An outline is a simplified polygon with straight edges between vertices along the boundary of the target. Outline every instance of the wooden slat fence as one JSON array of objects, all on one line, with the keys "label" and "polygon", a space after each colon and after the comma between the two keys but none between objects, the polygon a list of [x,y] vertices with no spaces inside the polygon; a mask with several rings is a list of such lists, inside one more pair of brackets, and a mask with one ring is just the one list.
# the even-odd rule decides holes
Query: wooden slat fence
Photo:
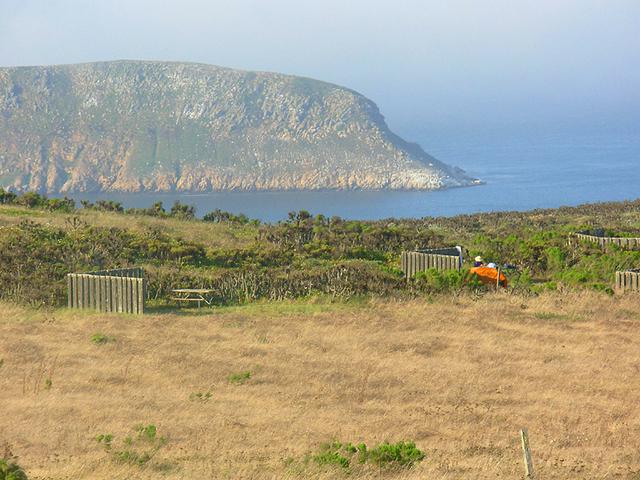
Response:
[{"label": "wooden slat fence", "polygon": [[144,276],[144,271],[140,268],[109,270],[81,274],[73,273],[67,275],[68,289],[68,308],[91,309],[103,312],[112,312],[138,314],[144,313],[146,295],[146,280]]},{"label": "wooden slat fence", "polygon": [[140,267],[133,267],[135,268],[117,269],[89,272],[87,274],[91,275],[112,276],[121,277],[144,278],[144,270]]},{"label": "wooden slat fence", "polygon": [[455,248],[420,250],[409,252],[403,252],[401,258],[401,266],[406,278],[412,278],[417,272],[433,269],[441,271],[452,270],[460,270],[462,267],[462,256],[461,249]]},{"label": "wooden slat fence", "polygon": [[640,270],[628,270],[626,271],[617,271],[615,275],[615,284],[616,290],[620,292],[631,291],[640,291]]},{"label": "wooden slat fence", "polygon": [[640,249],[640,238],[614,237],[609,237],[593,235],[585,233],[576,233],[575,236],[580,240],[586,240],[597,244],[603,248],[608,245],[616,245],[622,248],[631,249]]}]

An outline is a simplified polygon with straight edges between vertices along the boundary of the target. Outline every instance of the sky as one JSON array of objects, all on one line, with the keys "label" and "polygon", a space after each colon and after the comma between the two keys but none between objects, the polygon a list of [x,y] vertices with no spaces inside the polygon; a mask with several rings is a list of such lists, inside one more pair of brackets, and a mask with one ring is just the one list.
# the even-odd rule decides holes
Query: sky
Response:
[{"label": "sky", "polygon": [[514,130],[622,130],[640,133],[640,0],[390,0],[174,0],[0,0],[0,66],[71,63],[120,59],[140,59],[193,61],[251,70],[275,71],[315,78],[343,85],[363,93],[378,104],[392,129],[410,136],[481,131],[499,133]]}]

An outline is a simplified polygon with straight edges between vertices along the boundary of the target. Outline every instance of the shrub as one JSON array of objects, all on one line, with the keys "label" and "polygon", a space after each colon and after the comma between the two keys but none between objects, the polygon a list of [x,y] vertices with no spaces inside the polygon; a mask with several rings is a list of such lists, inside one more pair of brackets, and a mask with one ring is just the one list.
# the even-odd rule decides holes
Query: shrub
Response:
[{"label": "shrub", "polygon": [[190,401],[208,402],[211,398],[213,394],[209,391],[205,392],[196,392],[192,393],[189,397]]},{"label": "shrub", "polygon": [[425,457],[424,453],[416,447],[415,442],[400,442],[393,444],[386,442],[379,445],[368,452],[368,460],[381,467],[403,467],[410,468],[416,463],[422,461]]},{"label": "shrub", "polygon": [[7,191],[0,187],[0,204],[11,204],[15,203],[17,196],[14,192]]},{"label": "shrub", "polygon": [[91,340],[94,344],[98,345],[102,345],[114,340],[113,338],[106,335],[98,332],[99,333],[96,333],[91,336]]},{"label": "shrub", "polygon": [[26,474],[21,467],[17,464],[10,461],[6,459],[0,459],[0,480],[27,480],[28,478]]},{"label": "shrub", "polygon": [[414,284],[421,290],[430,293],[439,293],[459,290],[463,287],[467,273],[465,272],[453,270],[445,271],[439,271],[435,269],[429,269],[429,270],[418,272],[414,278]]},{"label": "shrub", "polygon": [[124,208],[120,202],[112,201],[99,200],[95,202],[95,204],[88,201],[82,201],[80,202],[83,208],[91,210],[110,212],[120,213],[124,212]]},{"label": "shrub", "polygon": [[46,197],[39,194],[35,192],[27,192],[17,197],[15,201],[16,204],[24,206],[31,208],[44,207],[47,203]]},{"label": "shrub", "polygon": [[244,383],[251,378],[252,374],[250,371],[245,371],[243,372],[237,373],[229,375],[228,380],[231,383],[238,384],[242,384]]},{"label": "shrub", "polygon": [[371,463],[380,468],[410,468],[424,459],[426,455],[417,448],[414,442],[405,442],[401,441],[394,444],[385,442],[369,450],[364,442],[357,445],[335,441],[320,445],[319,452],[309,457],[319,465],[337,466],[345,470],[349,470],[354,459],[360,464]]},{"label": "shrub", "polygon": [[76,209],[76,205],[74,200],[66,197],[62,199],[55,198],[53,199],[48,199],[45,206],[47,210],[52,211],[56,211],[66,213],[73,213]]},{"label": "shrub", "polygon": [[565,252],[561,248],[557,247],[552,247],[545,249],[545,252],[547,264],[547,270],[554,271],[559,271],[563,269],[565,265]]},{"label": "shrub", "polygon": [[250,219],[244,214],[236,215],[227,211],[225,211],[218,209],[216,209],[208,213],[203,216],[202,220],[206,222],[221,223],[229,223],[242,225],[251,224],[257,225],[260,223],[259,220],[254,220]]},{"label": "shrub", "polygon": [[124,463],[141,467],[145,466],[158,452],[166,443],[166,437],[157,437],[157,430],[155,425],[150,424],[148,425],[139,425],[135,427],[136,436],[128,436],[123,439],[119,448],[113,446],[114,436],[110,434],[99,434],[95,439],[116,463]]},{"label": "shrub", "polygon": [[312,456],[312,459],[319,465],[326,466],[324,465],[338,466],[344,469],[348,469],[350,465],[350,459],[346,457],[343,453],[349,454],[350,452],[344,448],[343,444],[339,442],[334,442],[329,444],[325,444],[320,447],[320,452]]},{"label": "shrub", "polygon": [[112,446],[113,436],[112,434],[98,434],[95,439],[98,443],[104,446],[105,450],[111,450]]},{"label": "shrub", "polygon": [[533,281],[531,273],[529,269],[525,269],[518,272],[509,273],[505,272],[508,276],[509,285],[515,290],[519,290],[525,292],[530,290],[533,285]]},{"label": "shrub", "polygon": [[170,216],[181,219],[190,220],[195,218],[195,206],[191,205],[187,205],[180,202],[176,200],[171,208],[170,212]]},{"label": "shrub", "polygon": [[154,203],[151,207],[145,208],[130,208],[126,210],[126,214],[141,215],[156,217],[166,217],[167,215],[165,208],[164,210],[163,202],[159,201]]}]

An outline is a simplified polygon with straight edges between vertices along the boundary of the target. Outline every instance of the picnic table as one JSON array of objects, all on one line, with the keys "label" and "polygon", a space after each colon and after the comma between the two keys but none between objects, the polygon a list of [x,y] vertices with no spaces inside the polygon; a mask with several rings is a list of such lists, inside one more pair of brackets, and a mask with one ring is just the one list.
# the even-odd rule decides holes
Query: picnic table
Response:
[{"label": "picnic table", "polygon": [[211,289],[173,289],[172,292],[174,296],[171,299],[177,302],[196,302],[199,309],[202,303],[210,306],[213,305],[213,300],[215,291]]}]

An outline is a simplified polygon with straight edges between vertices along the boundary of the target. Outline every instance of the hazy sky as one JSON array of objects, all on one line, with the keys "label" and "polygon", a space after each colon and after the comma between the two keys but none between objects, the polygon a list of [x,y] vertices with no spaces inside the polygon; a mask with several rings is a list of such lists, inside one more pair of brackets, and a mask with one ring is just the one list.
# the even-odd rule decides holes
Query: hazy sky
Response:
[{"label": "hazy sky", "polygon": [[640,124],[640,0],[439,0],[313,0],[174,0],[0,0],[0,66],[82,62],[123,58],[196,61],[246,69],[277,71],[322,79],[353,88],[376,101],[392,127],[401,133],[487,130],[581,128],[637,129]]}]

